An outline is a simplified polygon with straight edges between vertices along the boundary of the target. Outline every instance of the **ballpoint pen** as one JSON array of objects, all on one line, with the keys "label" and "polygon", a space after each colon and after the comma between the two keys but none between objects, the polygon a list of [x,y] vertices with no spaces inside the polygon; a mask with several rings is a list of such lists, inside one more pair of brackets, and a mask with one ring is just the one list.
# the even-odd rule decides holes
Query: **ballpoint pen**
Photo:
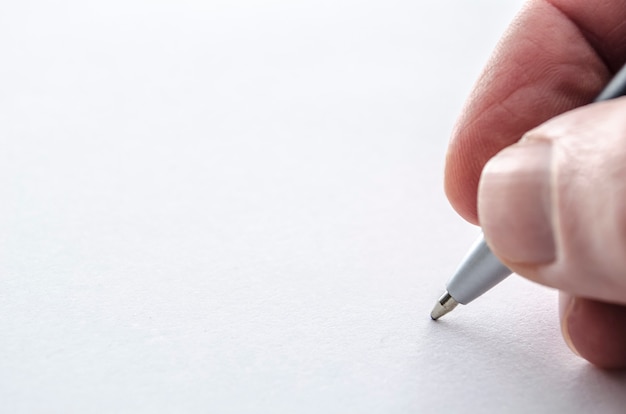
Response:
[{"label": "ballpoint pen", "polygon": [[[454,274],[448,281],[446,285],[446,291],[437,302],[431,313],[431,319],[436,320],[450,312],[459,304],[467,304],[483,294],[502,281],[513,272],[502,264],[492,252],[481,235],[464,258]],[[593,102],[605,101],[626,95],[626,65],[623,66]]]}]

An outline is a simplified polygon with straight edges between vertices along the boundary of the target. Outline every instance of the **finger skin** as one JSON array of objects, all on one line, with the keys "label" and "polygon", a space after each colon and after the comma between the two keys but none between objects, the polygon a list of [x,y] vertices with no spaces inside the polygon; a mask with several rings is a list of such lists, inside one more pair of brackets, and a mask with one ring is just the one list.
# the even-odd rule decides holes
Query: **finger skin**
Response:
[{"label": "finger skin", "polygon": [[478,224],[476,197],[480,174],[485,163],[500,150],[518,141],[525,132],[558,114],[590,102],[620,66],[626,56],[626,1],[602,1],[590,2],[586,0],[555,1],[537,0],[529,2],[509,28],[477,82],[454,129],[446,157],[445,189],[450,202],[460,215],[474,224]]},{"label": "finger skin", "polygon": [[[626,97],[611,101],[593,104],[563,114],[528,132],[520,142],[508,147],[489,161],[483,172],[479,188],[478,212],[486,239],[492,250],[510,269],[539,283],[554,287],[569,294],[561,294],[561,325],[564,338],[572,350],[598,367],[607,368],[626,368],[626,104]],[[544,225],[535,225],[539,220]]]},{"label": "finger skin", "polygon": [[601,368],[612,369],[619,369],[626,368],[626,312],[626,307],[592,300],[561,293],[560,298],[561,327],[564,339],[573,352],[586,359],[593,364]]},{"label": "finger skin", "polygon": [[[448,149],[445,172],[445,189],[450,202],[460,215],[478,225],[477,190],[482,169],[487,161],[502,149],[518,141],[524,133],[554,116],[591,101],[626,59],[626,0],[537,0],[528,2],[501,41],[476,84],[456,125]],[[563,316],[563,334],[579,355],[601,367],[614,367],[625,366],[622,359],[626,318],[622,309],[579,297],[574,303],[579,306],[565,306]],[[515,263],[517,273],[551,284],[558,284],[560,280],[547,280],[538,275],[536,266],[525,263]]]},{"label": "finger skin", "polygon": [[[530,131],[521,142],[507,148],[491,160],[485,169],[480,186],[479,212],[486,241],[501,261],[514,271],[542,284],[582,297],[626,305],[626,121],[626,96],[615,100],[588,105],[559,116]],[[516,150],[522,155],[529,148],[549,148],[551,170],[537,169],[537,178],[529,179],[531,172],[519,170],[529,165],[517,163]],[[533,216],[540,212],[544,226],[533,225]],[[492,164],[498,165],[504,155],[509,168],[492,168]],[[544,211],[549,218],[543,219]]]}]

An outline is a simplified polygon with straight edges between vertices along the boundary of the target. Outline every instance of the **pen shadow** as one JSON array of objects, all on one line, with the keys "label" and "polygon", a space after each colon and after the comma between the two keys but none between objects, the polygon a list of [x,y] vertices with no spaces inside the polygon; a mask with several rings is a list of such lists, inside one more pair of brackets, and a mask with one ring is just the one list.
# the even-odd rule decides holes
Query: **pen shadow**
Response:
[{"label": "pen shadow", "polygon": [[[498,326],[501,320],[470,324],[457,320],[440,320],[427,327],[427,336],[433,343],[428,345],[436,357],[446,362],[444,367],[454,367],[456,377],[472,379],[456,385],[464,388],[460,392],[469,395],[476,393],[497,393],[499,389],[509,394],[512,389],[524,394],[524,398],[544,407],[561,408],[568,407],[590,412],[620,412],[626,404],[626,371],[609,371],[598,369],[571,353],[560,336],[559,330],[550,324],[538,324],[534,321],[527,321],[528,324],[539,325],[536,336],[524,337],[519,332],[533,332],[529,327],[507,326]],[[451,374],[447,368],[442,373],[433,373],[435,381],[449,382]],[[458,341],[462,341],[462,352],[459,352]],[[494,389],[494,378],[501,380]],[[496,395],[495,398],[504,401],[505,397]],[[452,342],[455,346],[447,346],[445,342]],[[555,397],[554,392],[560,393]]]}]

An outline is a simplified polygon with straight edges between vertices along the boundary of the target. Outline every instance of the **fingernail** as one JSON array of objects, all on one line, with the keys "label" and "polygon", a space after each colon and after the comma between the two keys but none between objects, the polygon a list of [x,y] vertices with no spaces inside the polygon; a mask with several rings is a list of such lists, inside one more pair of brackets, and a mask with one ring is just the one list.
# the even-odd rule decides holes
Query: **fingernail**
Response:
[{"label": "fingernail", "polygon": [[565,341],[568,346],[576,355],[580,356],[580,354],[576,348],[571,338],[569,327],[570,315],[571,315],[575,305],[575,298],[566,293],[562,292],[561,291],[559,299],[559,308],[561,329],[562,335]]},{"label": "fingernail", "polygon": [[479,221],[489,245],[497,255],[511,262],[535,264],[551,262],[555,257],[555,244],[552,232],[551,219],[551,141],[535,139],[521,142],[503,150],[488,162],[484,168],[479,186],[478,203]]}]

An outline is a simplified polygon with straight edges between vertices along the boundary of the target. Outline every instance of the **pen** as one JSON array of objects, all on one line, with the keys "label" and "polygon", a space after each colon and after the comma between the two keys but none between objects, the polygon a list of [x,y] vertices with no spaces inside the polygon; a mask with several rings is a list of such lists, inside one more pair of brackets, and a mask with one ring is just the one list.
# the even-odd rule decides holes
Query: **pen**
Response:
[{"label": "pen", "polygon": [[[446,285],[446,291],[436,303],[431,313],[431,319],[436,320],[450,312],[459,304],[467,304],[483,294],[510,275],[512,271],[502,264],[492,252],[481,234]],[[626,65],[623,66],[593,102],[605,101],[626,95]]]}]

